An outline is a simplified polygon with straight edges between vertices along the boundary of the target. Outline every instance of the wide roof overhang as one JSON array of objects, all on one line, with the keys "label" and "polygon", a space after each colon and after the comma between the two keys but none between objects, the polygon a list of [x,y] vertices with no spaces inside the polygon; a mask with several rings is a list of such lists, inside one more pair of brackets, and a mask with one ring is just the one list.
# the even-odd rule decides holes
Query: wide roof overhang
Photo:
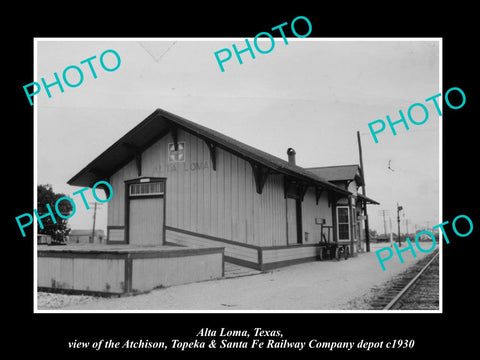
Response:
[{"label": "wide roof overhang", "polygon": [[[87,165],[68,181],[69,185],[91,187],[100,180],[107,180],[116,172],[131,161],[138,157],[142,152],[169,133],[173,134],[175,140],[178,129],[188,132],[204,140],[209,147],[213,161],[215,161],[215,148],[220,148],[248,161],[252,165],[255,174],[279,173],[285,175],[290,181],[307,186],[313,186],[323,189],[327,189],[344,196],[352,195],[350,192],[322,178],[303,168],[243,143],[209,128],[203,126],[161,109],[157,109],[144,120],[123,136]],[[255,169],[260,169],[257,173]]]}]

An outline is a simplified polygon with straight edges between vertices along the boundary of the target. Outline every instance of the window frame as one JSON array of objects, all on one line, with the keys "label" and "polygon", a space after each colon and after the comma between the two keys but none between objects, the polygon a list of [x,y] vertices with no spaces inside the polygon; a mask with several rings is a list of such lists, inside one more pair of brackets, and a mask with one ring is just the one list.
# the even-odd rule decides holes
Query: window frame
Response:
[{"label": "window frame", "polygon": [[[132,198],[157,196],[161,197],[165,195],[165,181],[159,180],[155,180],[151,181],[145,181],[133,182],[129,184],[128,185],[128,196]],[[149,190],[153,184],[157,185],[158,184],[161,190],[154,192],[136,193],[132,193],[132,189],[136,186],[147,186]]]},{"label": "window frame", "polygon": [[[350,224],[351,226],[351,213],[350,209],[348,205],[342,205],[336,207],[337,237],[338,241],[350,241],[351,239]],[[340,225],[347,225],[348,227],[348,238],[340,238]],[[339,209],[347,209],[346,213],[348,218],[347,222],[340,222],[339,219]]]}]

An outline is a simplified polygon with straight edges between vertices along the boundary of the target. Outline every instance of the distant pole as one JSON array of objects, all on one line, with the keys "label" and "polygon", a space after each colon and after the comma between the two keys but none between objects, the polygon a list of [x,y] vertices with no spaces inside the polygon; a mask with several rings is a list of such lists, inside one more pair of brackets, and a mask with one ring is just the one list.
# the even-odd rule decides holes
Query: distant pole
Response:
[{"label": "distant pole", "polygon": [[[361,144],[360,133],[361,132],[357,131],[357,136],[359,152],[360,166],[361,173],[363,181],[362,192],[364,196],[366,196],[365,181],[364,171],[363,164],[362,149]],[[370,253],[370,243],[369,228],[369,224],[367,210],[367,204],[365,200],[364,214],[365,212],[365,231],[366,251]]]},{"label": "distant pole", "polygon": [[97,204],[95,201],[94,208],[93,222],[92,235],[90,243],[94,243],[95,228],[96,212],[97,208]]},{"label": "distant pole", "polygon": [[389,221],[390,235],[390,245],[392,248],[393,238],[393,232],[392,221],[391,217],[389,217]]},{"label": "distant pole", "polygon": [[389,210],[383,209],[382,210],[378,210],[378,214],[382,216],[383,216],[384,230],[384,235],[387,236],[388,236],[387,227],[386,219],[386,215],[390,215]]},{"label": "distant pole", "polygon": [[397,216],[398,232],[398,243],[400,248],[401,246],[400,229],[400,214],[399,216],[401,208],[401,206],[400,208],[397,201]]},{"label": "distant pole", "polygon": [[382,210],[383,216],[384,226],[384,230],[386,236],[387,234],[386,223],[385,214],[385,210],[386,209]]}]

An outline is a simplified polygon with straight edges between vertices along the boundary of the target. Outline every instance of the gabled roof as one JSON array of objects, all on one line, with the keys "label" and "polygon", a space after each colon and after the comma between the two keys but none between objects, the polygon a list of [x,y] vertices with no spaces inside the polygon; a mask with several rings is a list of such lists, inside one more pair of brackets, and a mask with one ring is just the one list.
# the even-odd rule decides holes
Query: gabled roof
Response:
[{"label": "gabled roof", "polygon": [[287,161],[250,146],[223,134],[158,108],[150,115],[107,149],[67,182],[71,185],[92,187],[97,181],[107,179],[136,156],[168,133],[181,129],[190,133],[204,140],[210,148],[219,147],[250,162],[251,164],[270,171],[283,174],[296,181],[325,188],[344,195],[351,193],[329,182],[324,178],[301,167],[291,164]]},{"label": "gabled roof", "polygon": [[353,165],[347,165],[331,166],[321,167],[307,168],[307,170],[329,181],[350,181],[355,179],[360,187],[363,183],[363,182],[359,165],[355,164]]},{"label": "gabled roof", "polygon": [[[324,178],[329,181],[350,181],[355,179],[358,186],[364,185],[361,169],[357,163],[352,165],[347,165],[329,166],[323,167],[307,168],[307,170],[315,174]],[[360,193],[357,193],[356,197],[367,203],[379,205],[380,203]]]}]

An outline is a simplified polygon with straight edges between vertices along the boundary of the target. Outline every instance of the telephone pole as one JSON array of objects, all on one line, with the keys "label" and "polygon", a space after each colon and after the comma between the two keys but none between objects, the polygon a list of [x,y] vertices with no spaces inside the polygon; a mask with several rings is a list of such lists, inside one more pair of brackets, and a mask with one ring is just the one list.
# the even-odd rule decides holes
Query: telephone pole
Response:
[{"label": "telephone pole", "polygon": [[389,221],[390,235],[390,246],[392,246],[393,240],[393,232],[392,221],[391,217],[389,217]]},{"label": "telephone pole", "polygon": [[[94,206],[93,220],[92,235],[90,240],[89,243],[94,243],[95,237],[95,228],[96,218],[97,206],[97,202],[91,203],[91,202],[88,204]],[[103,204],[100,204],[100,208],[101,206]]]},{"label": "telephone pole", "polygon": [[95,226],[96,216],[97,204],[95,201],[94,205],[94,209],[93,222],[92,235],[90,243],[94,243],[95,233]]},{"label": "telephone pole", "polygon": [[385,214],[385,210],[382,210],[383,216],[384,227],[384,231],[385,235],[387,234],[386,223]]},{"label": "telephone pole", "polygon": [[400,227],[400,212],[403,208],[403,207],[398,205],[398,201],[397,203],[397,215],[398,233],[398,246],[401,247]]},{"label": "telephone pole", "polygon": [[389,212],[391,211],[384,209],[378,211],[378,215],[379,215],[383,216],[384,230],[384,234],[387,235],[387,230],[386,219],[386,215],[387,215],[391,214]]},{"label": "telephone pole", "polygon": [[[362,191],[363,195],[366,196],[365,181],[363,162],[362,151],[360,136],[360,132],[358,130],[357,132],[357,136],[359,152],[360,168],[362,178],[363,182]],[[365,233],[366,251],[370,253],[370,243],[369,224],[367,210],[367,204],[365,200],[364,212],[365,216]]]}]

